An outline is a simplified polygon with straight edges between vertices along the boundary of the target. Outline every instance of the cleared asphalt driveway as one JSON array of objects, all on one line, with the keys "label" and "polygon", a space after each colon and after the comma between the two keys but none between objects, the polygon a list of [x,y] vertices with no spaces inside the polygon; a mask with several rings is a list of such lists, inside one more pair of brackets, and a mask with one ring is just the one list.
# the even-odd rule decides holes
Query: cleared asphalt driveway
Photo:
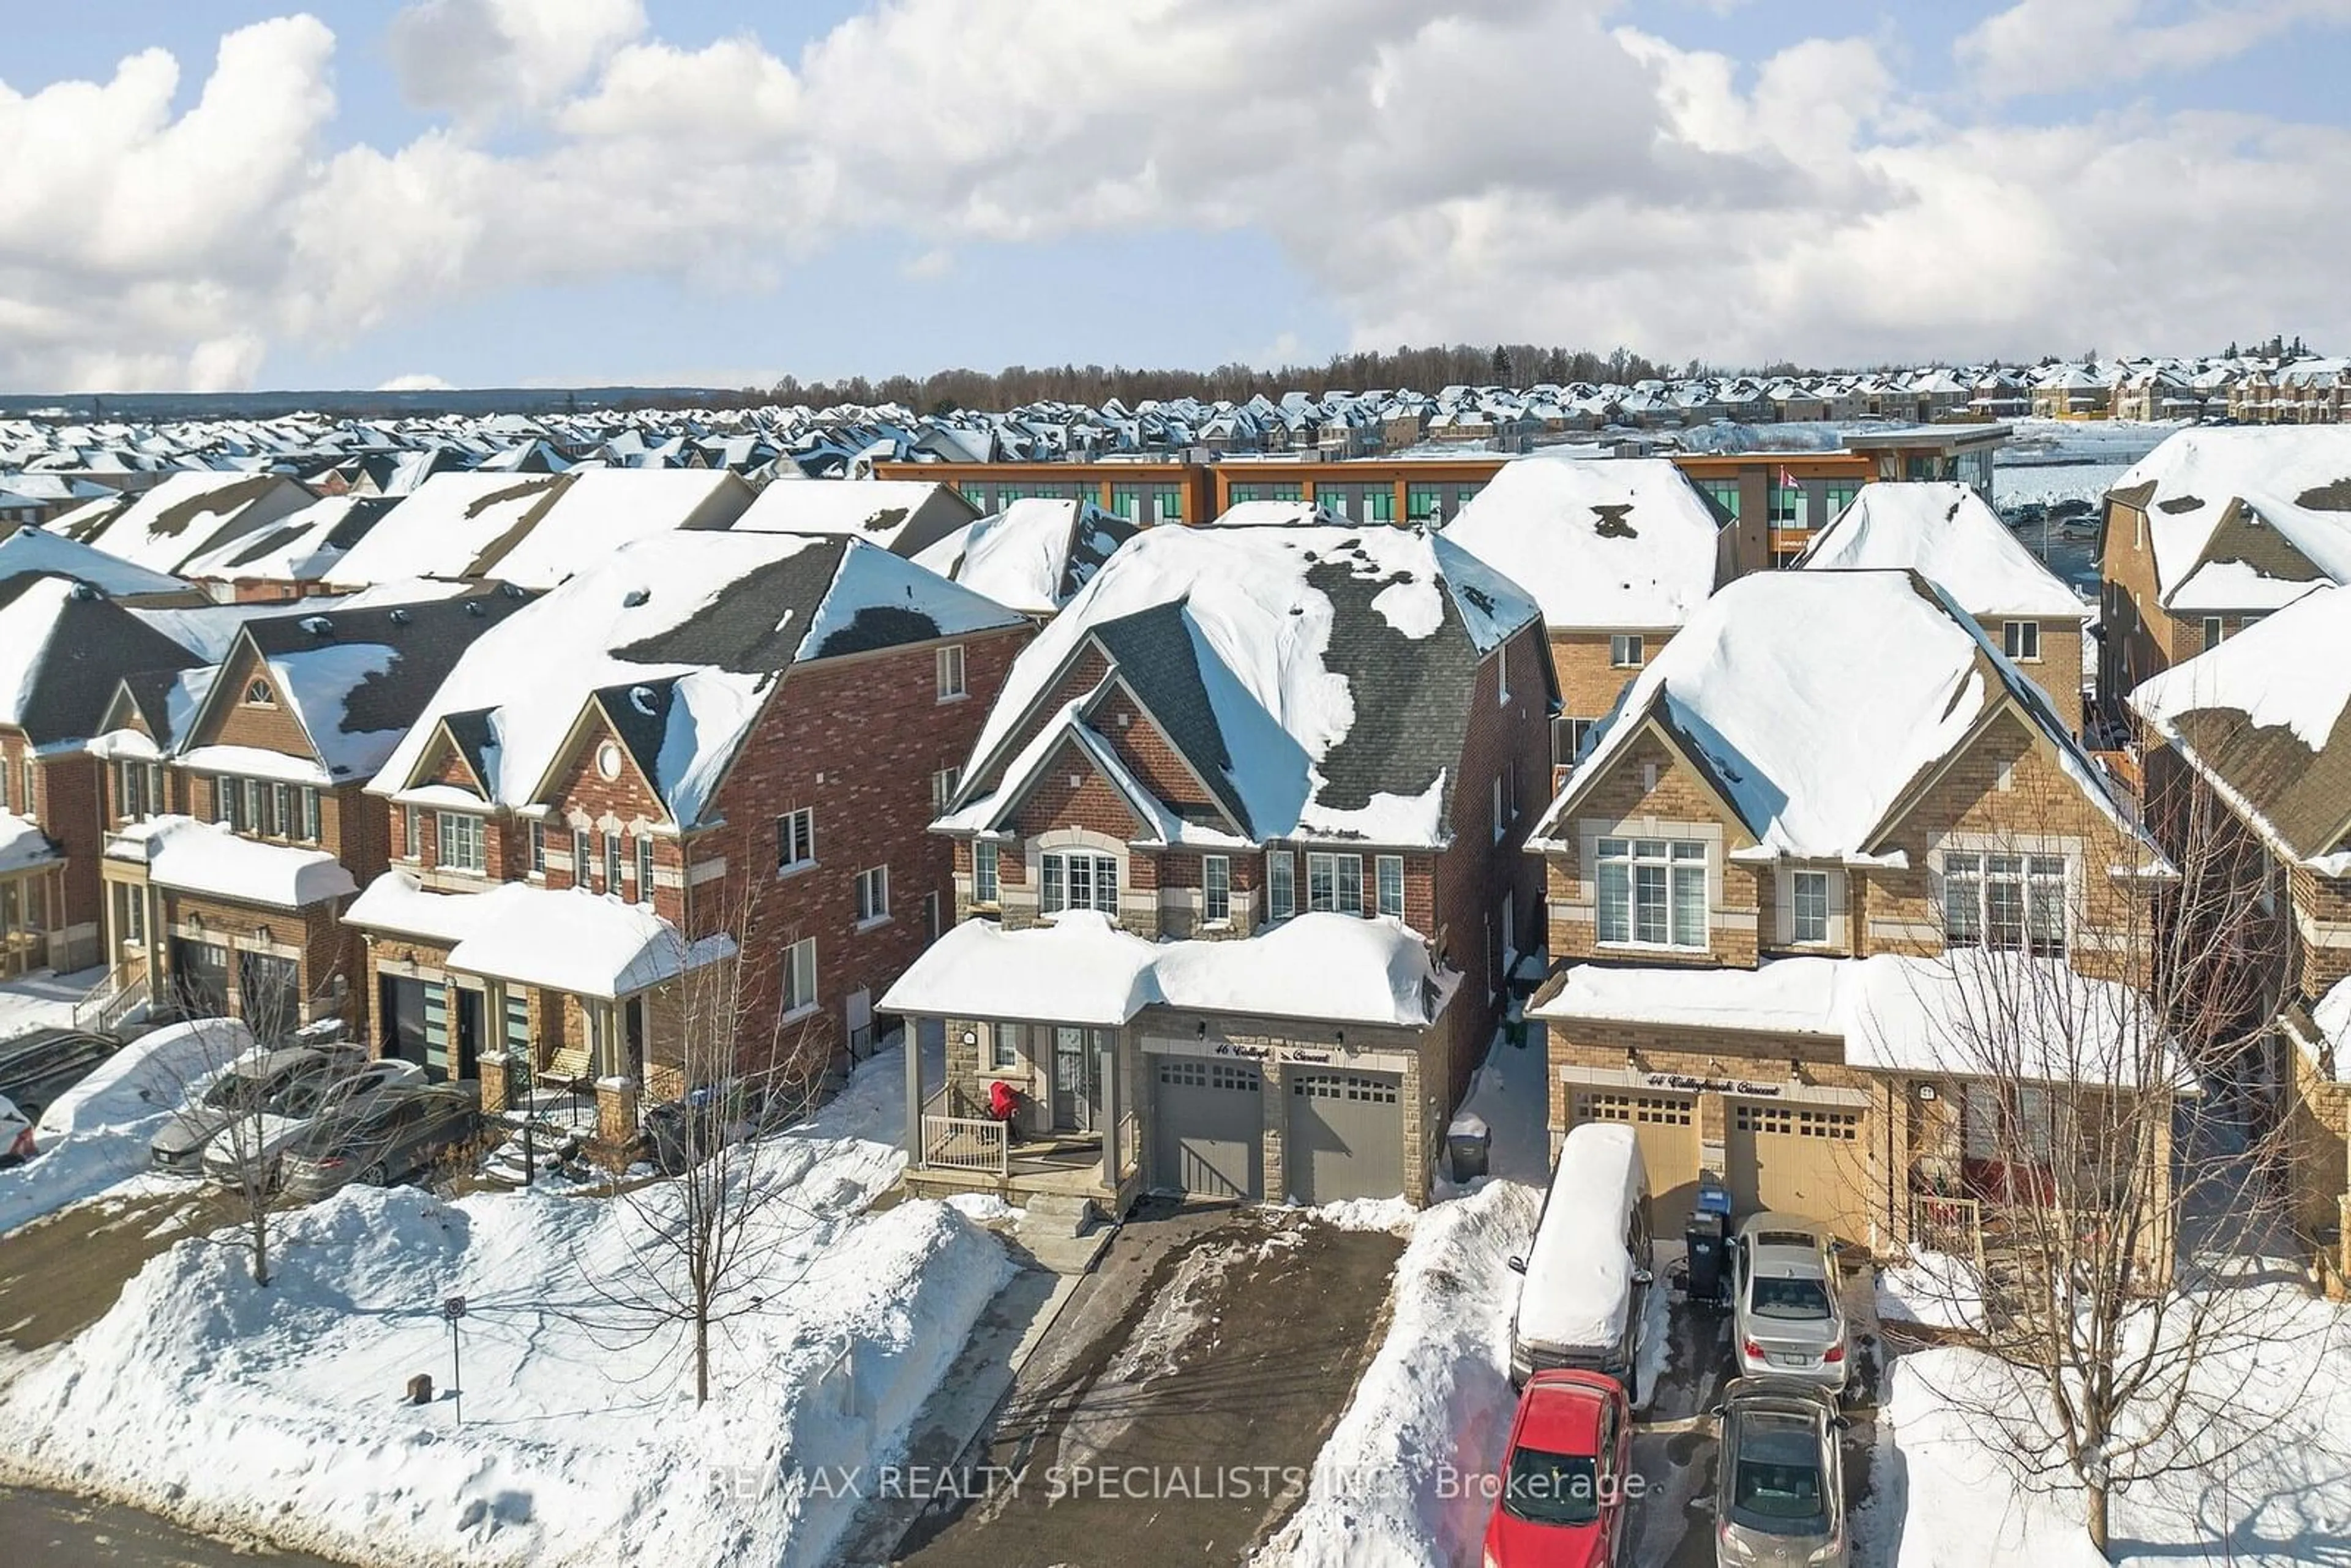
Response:
[{"label": "cleared asphalt driveway", "polygon": [[1301,1502],[1314,1461],[1379,1343],[1386,1296],[1403,1241],[1388,1233],[1351,1231],[1276,1209],[1185,1211],[1149,1206],[1117,1238],[1022,1374],[998,1420],[968,1459],[978,1495],[941,1500],[900,1544],[901,1560],[931,1568],[1238,1563]]}]

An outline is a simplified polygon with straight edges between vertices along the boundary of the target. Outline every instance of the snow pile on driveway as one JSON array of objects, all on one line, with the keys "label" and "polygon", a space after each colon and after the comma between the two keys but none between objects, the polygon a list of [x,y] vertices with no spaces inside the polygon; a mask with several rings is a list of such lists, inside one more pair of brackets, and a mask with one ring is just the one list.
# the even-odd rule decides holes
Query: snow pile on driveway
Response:
[{"label": "snow pile on driveway", "polygon": [[[2228,1412],[2219,1422],[2191,1413],[2180,1430],[2182,1470],[2133,1485],[2112,1499],[2111,1533],[2118,1564],[2275,1568],[2341,1561],[2342,1542],[2351,1537],[2351,1458],[2338,1435],[2351,1426],[2351,1316],[2289,1282],[2233,1287],[2260,1293],[2261,1343],[2231,1345],[2203,1362],[2195,1374],[2197,1404]],[[2098,1568],[2102,1562],[2083,1531],[2083,1499],[2072,1486],[2022,1482],[1987,1437],[1980,1402],[2003,1399],[2013,1384],[1981,1353],[1959,1347],[1907,1353],[1894,1362],[1888,1410],[1907,1475],[1907,1507],[1896,1568]]]},{"label": "snow pile on driveway", "polygon": [[1517,1402],[1509,1376],[1510,1321],[1520,1292],[1507,1260],[1526,1249],[1541,1204],[1541,1193],[1517,1182],[1495,1181],[1467,1197],[1437,1204],[1420,1215],[1397,1270],[1387,1336],[1322,1451],[1304,1503],[1255,1560],[1259,1568],[1360,1568],[1366,1564],[1444,1564],[1476,1562],[1490,1504],[1479,1483],[1499,1463]]},{"label": "snow pile on driveway", "polygon": [[[280,1220],[276,1283],[254,1288],[235,1248],[185,1241],[150,1263],[103,1321],[21,1376],[0,1402],[0,1448],[33,1477],[158,1508],[196,1527],[234,1527],[361,1563],[825,1563],[857,1502],[833,1469],[886,1462],[1012,1266],[997,1240],[946,1205],[911,1201],[876,1218],[864,1212],[902,1163],[885,1133],[903,1057],[881,1053],[815,1123],[775,1138],[771,1172],[792,1194],[760,1215],[775,1249],[757,1304],[716,1328],[712,1400],[695,1409],[687,1329],[672,1324],[625,1326],[601,1305],[604,1291],[630,1287],[632,1230],[653,1222],[632,1203],[534,1192],[439,1201],[418,1190],[355,1188]],[[452,1348],[441,1302],[463,1295],[464,1426],[449,1401],[406,1406],[402,1385],[416,1374],[448,1384]]]},{"label": "snow pile on driveway", "polygon": [[36,1131],[36,1157],[19,1166],[0,1172],[0,1235],[137,1176],[148,1167],[151,1140],[173,1115],[191,1086],[198,1086],[254,1043],[247,1026],[235,1019],[200,1019],[152,1030],[126,1045],[44,1111]]}]

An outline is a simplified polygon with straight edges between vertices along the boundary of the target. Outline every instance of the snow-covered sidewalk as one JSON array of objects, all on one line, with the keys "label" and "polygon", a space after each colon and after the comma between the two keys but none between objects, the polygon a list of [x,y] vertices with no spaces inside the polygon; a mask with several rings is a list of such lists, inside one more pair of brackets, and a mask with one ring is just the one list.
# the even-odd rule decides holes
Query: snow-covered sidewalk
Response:
[{"label": "snow-covered sidewalk", "polygon": [[[876,1055],[814,1122],[775,1139],[775,1169],[794,1197],[764,1212],[775,1249],[766,1295],[719,1330],[711,1404],[695,1408],[683,1327],[639,1338],[598,1325],[599,1284],[623,1270],[639,1208],[604,1199],[523,1191],[441,1202],[416,1189],[354,1189],[280,1219],[276,1283],[253,1287],[237,1249],[197,1239],[152,1260],[106,1317],[0,1394],[0,1448],[26,1476],[155,1508],[196,1527],[233,1527],[356,1562],[410,1563],[824,1563],[855,1501],[820,1469],[885,1461],[1011,1267],[998,1241],[946,1205],[912,1201],[875,1217],[867,1208],[897,1176],[901,1051]],[[464,1427],[445,1399],[420,1408],[402,1402],[403,1384],[420,1372],[448,1383],[452,1339],[440,1305],[463,1295]]]}]

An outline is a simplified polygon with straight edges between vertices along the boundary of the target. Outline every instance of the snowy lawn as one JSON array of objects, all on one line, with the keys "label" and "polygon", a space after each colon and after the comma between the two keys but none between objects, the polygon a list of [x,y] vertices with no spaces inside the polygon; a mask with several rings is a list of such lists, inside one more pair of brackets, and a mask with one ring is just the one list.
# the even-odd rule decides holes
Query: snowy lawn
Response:
[{"label": "snowy lawn", "polygon": [[[915,1201],[874,1217],[867,1207],[897,1176],[902,1053],[877,1054],[813,1123],[775,1138],[774,1169],[794,1197],[762,1215],[776,1249],[758,1306],[718,1328],[712,1402],[696,1410],[683,1327],[640,1338],[612,1329],[594,1283],[625,1279],[630,1228],[648,1223],[629,1204],[544,1193],[484,1194],[444,1204],[416,1189],[354,1189],[279,1220],[277,1282],[254,1288],[237,1249],[205,1240],[185,1241],[150,1263],[103,1321],[22,1373],[0,1398],[0,1448],[27,1475],[157,1508],[193,1525],[239,1528],[360,1563],[824,1563],[855,1501],[817,1470],[887,1460],[1012,1266],[996,1239],[949,1206]],[[421,1408],[402,1403],[402,1384],[420,1372],[448,1384],[451,1338],[439,1304],[459,1293],[470,1303],[463,1327],[465,1425],[445,1398]]]},{"label": "snowy lawn", "polygon": [[65,974],[44,970],[0,983],[0,1040],[44,1028],[63,1028],[71,1026],[74,1009],[108,974],[102,967]]},{"label": "snowy lawn", "polygon": [[[2275,1331],[2260,1347],[2216,1357],[2199,1370],[2205,1390],[2244,1412],[2245,1434],[2183,1433],[2197,1445],[2195,1468],[2123,1490],[2113,1500],[2114,1562],[2142,1565],[2286,1565],[2344,1563],[2351,1524],[2351,1315],[2289,1283],[2240,1287],[2268,1293],[2262,1321]],[[1989,1364],[1980,1353],[1956,1347],[1907,1353],[1894,1364],[1889,1414],[1908,1493],[1897,1568],[2007,1568],[2018,1563],[2067,1568],[2100,1563],[2083,1531],[2081,1496],[2071,1490],[2033,1490],[2020,1484],[1951,1395],[1985,1385]]]}]

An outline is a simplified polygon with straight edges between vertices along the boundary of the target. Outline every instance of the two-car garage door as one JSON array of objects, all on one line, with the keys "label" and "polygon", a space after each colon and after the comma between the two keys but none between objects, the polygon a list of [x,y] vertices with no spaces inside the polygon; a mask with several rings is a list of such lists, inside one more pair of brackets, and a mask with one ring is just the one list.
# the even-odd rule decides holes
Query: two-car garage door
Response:
[{"label": "two-car garage door", "polygon": [[1283,1143],[1286,1197],[1300,1203],[1319,1204],[1356,1197],[1392,1197],[1404,1190],[1405,1119],[1400,1074],[1294,1066],[1271,1085],[1257,1063],[1238,1060],[1168,1055],[1153,1057],[1152,1178],[1155,1186],[1206,1197],[1257,1200],[1265,1197],[1264,1155],[1269,1092],[1281,1087]]}]

